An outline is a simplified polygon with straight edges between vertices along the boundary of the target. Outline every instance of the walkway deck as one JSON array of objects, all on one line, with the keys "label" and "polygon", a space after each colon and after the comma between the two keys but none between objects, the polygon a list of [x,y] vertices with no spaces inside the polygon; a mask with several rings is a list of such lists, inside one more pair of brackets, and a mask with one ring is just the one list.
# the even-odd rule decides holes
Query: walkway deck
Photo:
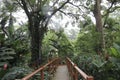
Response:
[{"label": "walkway deck", "polygon": [[62,65],[58,66],[58,67],[54,76],[52,80],[70,80],[69,76],[68,69],[66,65]]}]

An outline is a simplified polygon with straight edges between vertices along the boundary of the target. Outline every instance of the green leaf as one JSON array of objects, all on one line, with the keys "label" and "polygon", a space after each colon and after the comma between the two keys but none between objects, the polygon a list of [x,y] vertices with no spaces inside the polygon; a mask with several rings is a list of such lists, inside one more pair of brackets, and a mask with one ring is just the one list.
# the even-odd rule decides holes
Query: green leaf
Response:
[{"label": "green leaf", "polygon": [[97,55],[95,55],[94,58],[95,58],[92,62],[95,66],[99,68],[103,66],[103,65],[107,63],[107,62],[102,59],[101,56]]},{"label": "green leaf", "polygon": [[16,54],[14,50],[11,48],[2,47],[1,49],[0,47],[0,66],[2,66],[6,63],[7,63],[11,60],[15,58],[11,55],[13,55]]},{"label": "green leaf", "polygon": [[120,57],[120,46],[118,44],[114,43],[113,44],[113,48],[112,46],[109,50],[108,48],[110,54],[115,57]]},{"label": "green leaf", "polygon": [[21,78],[27,74],[30,73],[31,70],[30,70],[26,68],[20,67],[14,67],[12,68],[5,74],[1,80],[15,80],[17,78]]},{"label": "green leaf", "polygon": [[8,62],[0,62],[0,66],[3,66],[4,64],[8,64]]},{"label": "green leaf", "polygon": [[6,35],[0,32],[0,41],[4,41],[5,36]]},{"label": "green leaf", "polygon": [[120,55],[120,46],[118,44],[114,43],[113,44],[113,45],[117,50]]},{"label": "green leaf", "polygon": [[113,56],[117,57],[118,55],[118,53],[116,49],[112,47],[110,48]]},{"label": "green leaf", "polygon": [[104,62],[97,60],[93,60],[92,63],[99,68],[103,66],[106,62]]},{"label": "green leaf", "polygon": [[17,54],[14,52],[0,52],[3,54],[0,54],[0,56],[11,55]]},{"label": "green leaf", "polygon": [[13,59],[15,58],[11,56],[7,56],[5,57],[1,57],[0,60],[8,60]]}]

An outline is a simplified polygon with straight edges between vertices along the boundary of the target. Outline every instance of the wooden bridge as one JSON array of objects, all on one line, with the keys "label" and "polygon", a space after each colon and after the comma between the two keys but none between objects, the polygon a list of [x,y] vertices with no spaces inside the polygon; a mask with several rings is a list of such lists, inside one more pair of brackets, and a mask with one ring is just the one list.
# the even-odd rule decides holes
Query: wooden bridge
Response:
[{"label": "wooden bridge", "polygon": [[45,80],[44,72],[47,71],[48,73],[49,74],[53,76],[49,76],[49,79],[47,80],[78,80],[79,75],[80,76],[85,80],[94,80],[93,76],[89,76],[85,73],[79,68],[76,66],[78,65],[76,65],[68,58],[67,57],[64,63],[61,62],[63,61],[59,58],[55,58],[57,59],[54,59],[38,69],[33,72],[29,74],[20,80],[28,80],[34,76],[35,74],[40,73],[40,80]]}]

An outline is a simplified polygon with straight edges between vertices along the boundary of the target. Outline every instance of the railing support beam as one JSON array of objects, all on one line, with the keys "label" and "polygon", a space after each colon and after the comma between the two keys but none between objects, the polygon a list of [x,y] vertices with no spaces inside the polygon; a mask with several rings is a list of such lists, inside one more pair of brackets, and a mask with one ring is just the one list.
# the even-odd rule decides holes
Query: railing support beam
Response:
[{"label": "railing support beam", "polygon": [[76,69],[75,71],[75,76],[74,74],[75,79],[73,80],[78,80],[78,73]]},{"label": "railing support beam", "polygon": [[[51,67],[56,66],[56,68],[58,64],[55,63],[59,63],[59,58],[57,58],[49,62],[43,66],[33,72],[29,74],[20,80],[28,80],[35,75],[35,74],[40,73],[40,80],[44,80],[44,71],[45,69],[50,69],[47,71],[51,70]],[[48,67],[49,67],[50,68],[48,68]],[[54,67],[54,69],[55,69],[55,68]]]},{"label": "railing support beam", "polygon": [[86,80],[93,80],[95,79],[91,76],[89,76],[85,73],[78,67],[68,58],[67,57],[66,62],[68,67],[69,73],[73,80],[78,80],[78,74],[79,74]]},{"label": "railing support beam", "polygon": [[41,70],[41,74],[40,72],[41,76],[41,80],[44,80],[44,70]]}]

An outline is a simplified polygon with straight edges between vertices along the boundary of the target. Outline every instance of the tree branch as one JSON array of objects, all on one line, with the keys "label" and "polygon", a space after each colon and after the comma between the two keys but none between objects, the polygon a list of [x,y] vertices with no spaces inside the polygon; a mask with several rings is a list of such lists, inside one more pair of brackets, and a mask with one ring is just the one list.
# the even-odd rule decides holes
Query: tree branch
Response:
[{"label": "tree branch", "polygon": [[40,4],[40,0],[37,0],[36,7],[37,5],[37,9],[38,8]]},{"label": "tree branch", "polygon": [[[106,16],[105,21],[104,21],[103,28],[106,25],[107,20],[110,13],[114,12],[117,9],[120,8],[120,6],[116,6],[112,9],[113,6],[115,2],[112,2],[111,5],[107,10],[106,14],[102,16]],[[112,9],[112,10],[111,10]]]},{"label": "tree branch", "polygon": [[114,3],[113,1],[111,5],[107,10],[107,11],[105,15],[102,16],[104,16],[108,15],[111,8],[113,7]]},{"label": "tree branch", "polygon": [[7,16],[3,18],[0,22],[1,26],[1,30],[5,33],[6,36],[9,36],[7,30],[6,32],[5,26],[9,17],[10,16]]},{"label": "tree branch", "polygon": [[108,8],[106,14],[102,16],[106,16],[103,26],[104,27],[106,25],[107,19],[109,15],[109,12],[112,7],[114,4],[114,2],[112,2],[111,6]]},{"label": "tree branch", "polygon": [[83,7],[88,10],[89,10],[91,9],[83,5],[76,5],[71,2],[68,3],[75,7],[79,9],[83,14],[86,14],[79,6]]},{"label": "tree branch", "polygon": [[28,17],[29,19],[30,17],[30,13],[28,9],[27,4],[25,1],[26,0],[19,0],[21,1],[21,5],[23,5],[23,8]]},{"label": "tree branch", "polygon": [[58,11],[66,5],[69,1],[69,0],[66,1],[66,2],[62,4],[59,8],[54,10],[55,11],[51,14],[50,18]]},{"label": "tree branch", "polygon": [[16,2],[21,6],[19,7],[23,8],[23,5],[19,2],[21,1],[16,0]]},{"label": "tree branch", "polygon": [[57,0],[53,3],[52,7],[54,7],[56,3],[58,3],[59,0]]},{"label": "tree branch", "polygon": [[35,6],[31,4],[30,0],[28,0],[29,7],[30,7],[32,11],[34,11],[33,7]]},{"label": "tree branch", "polygon": [[67,0],[66,2],[62,4],[59,8],[55,9],[53,12],[48,18],[46,22],[45,27],[47,27],[47,26],[49,22],[49,21],[53,15],[66,5],[68,3],[69,3],[70,0]]},{"label": "tree branch", "polygon": [[120,8],[120,6],[116,6],[110,11],[108,12],[111,13]]},{"label": "tree branch", "polygon": [[81,11],[83,12],[80,8],[79,6],[81,5],[78,6],[74,4],[71,2],[68,3],[70,4],[75,7],[76,7]]},{"label": "tree branch", "polygon": [[58,11],[62,13],[65,15],[66,15],[68,14],[61,10]]}]

